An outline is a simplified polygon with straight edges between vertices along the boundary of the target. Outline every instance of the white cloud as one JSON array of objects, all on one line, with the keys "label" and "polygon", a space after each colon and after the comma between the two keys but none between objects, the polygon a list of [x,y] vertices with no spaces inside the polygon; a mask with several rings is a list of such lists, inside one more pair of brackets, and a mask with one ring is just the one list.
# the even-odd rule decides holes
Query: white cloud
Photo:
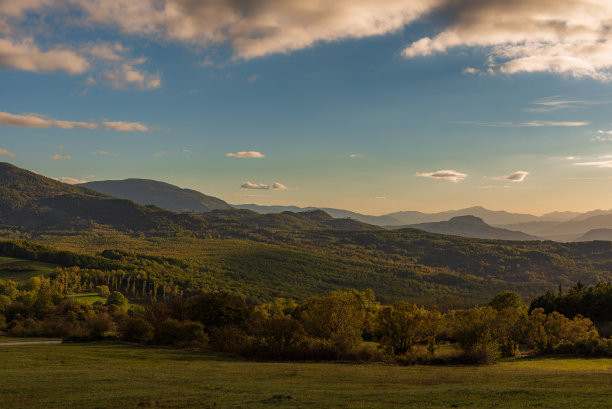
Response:
[{"label": "white cloud", "polygon": [[48,72],[63,71],[73,74],[79,74],[83,73],[89,69],[90,65],[88,61],[74,51],[66,48],[56,47],[46,51],[41,50],[38,46],[34,44],[33,40],[28,38],[16,41],[6,38],[0,38],[0,68],[7,68],[35,72]]},{"label": "white cloud", "polygon": [[65,177],[60,177],[56,178],[52,178],[63,183],[71,184],[72,185],[86,183],[87,181],[88,180],[77,179],[79,178]]},{"label": "white cloud", "polygon": [[244,182],[241,186],[241,188],[246,189],[250,189],[269,190],[270,188],[270,186],[265,184],[262,184],[252,183],[248,181],[246,182]]},{"label": "white cloud", "polygon": [[119,155],[116,153],[112,153],[104,151],[92,151],[91,153],[95,155],[110,156],[112,156],[115,157]]},{"label": "white cloud", "polygon": [[439,171],[427,173],[422,173],[420,172],[416,174],[416,176],[440,180],[445,180],[450,181],[455,183],[462,180],[469,175],[453,170],[439,170]]},{"label": "white cloud", "polygon": [[564,159],[571,160],[580,160],[581,158],[577,156],[568,156]]},{"label": "white cloud", "polygon": [[144,132],[150,130],[147,126],[138,122],[109,121],[101,122],[105,129],[109,130],[113,130],[121,132],[130,131],[135,131]]},{"label": "white cloud", "polygon": [[68,160],[72,159],[72,156],[68,155],[62,155],[56,154],[50,157],[54,160]]},{"label": "white cloud", "polygon": [[160,151],[152,155],[154,157],[160,157],[165,156],[169,152],[161,150],[163,151]]},{"label": "white cloud", "polygon": [[364,156],[360,153],[351,153],[353,154],[349,154],[349,158],[360,158]]},{"label": "white cloud", "polygon": [[245,158],[265,158],[265,155],[260,152],[254,151],[239,151],[241,152],[232,153],[228,153],[225,155],[226,157]]},{"label": "white cloud", "polygon": [[529,172],[521,171],[517,171],[508,175],[499,177],[495,179],[502,180],[504,180],[514,182],[523,182],[525,179],[529,174]]},{"label": "white cloud", "polygon": [[183,149],[182,152],[186,154],[190,154],[191,152],[191,150],[187,149]]},{"label": "white cloud", "polygon": [[611,80],[612,56],[612,31],[609,27],[612,16],[612,3],[608,0],[576,0],[566,1],[544,0],[482,0],[478,1],[458,0],[436,1],[438,7],[436,15],[441,16],[438,23],[447,26],[433,38],[424,37],[411,44],[401,52],[407,58],[443,53],[456,47],[484,48],[489,56],[485,69],[495,72],[510,74],[540,72],[563,74],[575,77],[588,77],[602,81]]},{"label": "white cloud", "polygon": [[278,182],[276,182],[272,185],[272,189],[277,190],[286,190],[288,189],[287,186],[284,185]]},{"label": "white cloud", "polygon": [[16,127],[43,128],[48,128],[55,127],[63,129],[71,129],[78,127],[89,129],[97,129],[99,125],[89,122],[67,121],[57,120],[43,115],[30,113],[26,114],[12,114],[5,112],[0,112],[0,125]]},{"label": "white cloud", "polygon": [[0,148],[0,156],[6,156],[15,158],[17,155],[14,153],[10,151],[3,148]]}]

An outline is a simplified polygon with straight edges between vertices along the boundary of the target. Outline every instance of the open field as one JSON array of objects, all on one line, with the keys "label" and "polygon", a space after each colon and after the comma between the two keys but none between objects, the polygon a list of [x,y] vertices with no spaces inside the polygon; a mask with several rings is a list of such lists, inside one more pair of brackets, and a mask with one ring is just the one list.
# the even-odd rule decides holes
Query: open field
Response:
[{"label": "open field", "polygon": [[12,280],[20,283],[25,281],[32,277],[39,276],[47,276],[51,274],[56,266],[49,263],[40,262],[8,257],[0,257],[0,279],[5,280]]},{"label": "open field", "polygon": [[0,347],[0,372],[3,378],[11,381],[0,383],[0,400],[3,408],[63,408],[67,407],[108,408],[160,407],[171,408],[267,408],[271,407],[310,408],[576,408],[612,407],[611,383],[612,373],[612,359],[548,358],[512,360],[486,367],[402,367],[377,364],[267,363],[249,362],[198,352],[128,346],[117,344],[62,344]]},{"label": "open field", "polygon": [[66,298],[88,304],[93,304],[98,301],[104,303],[106,302],[106,297],[99,296],[97,293],[91,292],[89,293],[82,293],[78,294],[70,295]]}]

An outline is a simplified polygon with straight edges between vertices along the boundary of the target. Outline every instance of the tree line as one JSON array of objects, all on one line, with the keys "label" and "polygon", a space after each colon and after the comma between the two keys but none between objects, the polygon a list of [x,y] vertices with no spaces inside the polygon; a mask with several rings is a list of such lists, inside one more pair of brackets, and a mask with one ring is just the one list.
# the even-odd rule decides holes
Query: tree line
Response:
[{"label": "tree line", "polygon": [[[11,336],[51,336],[76,341],[111,339],[147,344],[202,348],[256,359],[287,360],[343,360],[439,363],[490,363],[501,357],[511,357],[517,355],[521,346],[536,354],[569,353],[612,356],[612,340],[602,338],[591,320],[579,314],[569,318],[557,311],[548,312],[542,308],[527,308],[515,292],[502,292],[486,306],[441,313],[435,309],[427,309],[402,300],[391,305],[380,305],[371,290],[334,291],[326,296],[315,296],[299,303],[289,299],[279,298],[269,303],[249,306],[240,295],[224,292],[209,292],[185,297],[178,295],[144,305],[129,305],[124,295],[105,284],[97,285],[97,292],[107,300],[89,305],[67,298],[70,287],[60,280],[35,277],[20,285],[11,281],[0,281],[0,330]],[[438,354],[441,346],[455,346],[455,354]]]}]

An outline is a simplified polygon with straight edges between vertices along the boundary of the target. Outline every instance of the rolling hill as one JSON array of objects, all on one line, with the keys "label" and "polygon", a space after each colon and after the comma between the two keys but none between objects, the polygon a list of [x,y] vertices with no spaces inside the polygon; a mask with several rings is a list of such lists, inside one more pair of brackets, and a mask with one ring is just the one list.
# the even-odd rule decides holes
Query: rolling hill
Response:
[{"label": "rolling hill", "polygon": [[176,212],[208,212],[219,209],[228,209],[233,208],[223,200],[189,189],[185,189],[163,182],[152,180],[131,178],[123,180],[113,180],[89,182],[79,185],[86,188],[115,197],[129,200],[142,205],[153,205],[168,210]]}]

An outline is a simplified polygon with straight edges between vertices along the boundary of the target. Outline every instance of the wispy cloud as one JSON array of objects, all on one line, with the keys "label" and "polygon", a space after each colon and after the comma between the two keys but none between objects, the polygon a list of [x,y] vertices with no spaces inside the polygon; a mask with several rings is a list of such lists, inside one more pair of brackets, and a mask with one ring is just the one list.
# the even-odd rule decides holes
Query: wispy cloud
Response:
[{"label": "wispy cloud", "polygon": [[54,160],[68,160],[72,159],[72,156],[68,155],[62,155],[56,154],[50,157]]},{"label": "wispy cloud", "polygon": [[71,184],[72,185],[86,183],[87,181],[88,180],[77,179],[79,178],[67,177],[60,177],[56,178],[52,178],[63,183]]},{"label": "wispy cloud", "polygon": [[579,166],[589,166],[601,168],[612,168],[612,160],[607,160],[603,161],[598,161],[582,162],[574,163],[574,165]]},{"label": "wispy cloud", "polygon": [[590,125],[590,122],[582,121],[551,121],[536,120],[530,121],[517,123],[513,122],[489,122],[467,121],[455,121],[454,123],[466,125],[474,125],[488,127],[580,127]]},{"label": "wispy cloud", "polygon": [[257,74],[253,74],[248,78],[248,82],[251,83],[264,79],[263,78],[261,75]]},{"label": "wispy cloud", "polygon": [[91,153],[95,155],[110,156],[112,156],[115,157],[119,155],[116,153],[112,153],[105,151],[92,151]]},{"label": "wispy cloud", "polygon": [[612,131],[610,131],[598,130],[597,134],[593,139],[592,137],[591,141],[602,142],[608,142],[612,141]]},{"label": "wispy cloud", "polygon": [[[73,121],[59,120],[45,115],[32,113],[14,114],[4,112],[0,112],[0,126],[22,127],[33,128],[54,128],[66,129],[83,128],[91,130],[99,129],[100,125],[95,122]],[[103,121],[102,125],[106,130],[123,131],[137,131],[144,132],[150,130],[147,126],[138,122],[108,121]]]},{"label": "wispy cloud", "polygon": [[493,178],[499,180],[504,180],[512,182],[523,182],[525,179],[529,174],[529,172],[523,171],[517,171],[505,176],[504,176]]},{"label": "wispy cloud", "polygon": [[262,184],[254,183],[247,181],[248,182],[244,182],[241,186],[241,188],[246,189],[251,189],[268,190],[271,188],[270,186],[266,184]]},{"label": "wispy cloud", "polygon": [[228,153],[225,155],[226,157],[245,158],[265,158],[265,155],[260,152],[256,151],[239,151],[241,152],[232,153]]},{"label": "wispy cloud", "polygon": [[349,153],[349,158],[359,158],[363,157],[363,154],[359,153],[351,153],[350,155]]},{"label": "wispy cloud", "polygon": [[110,121],[106,121],[102,123],[105,129],[109,130],[113,130],[121,132],[133,132],[131,131],[145,132],[149,130],[147,126],[141,123],[137,122]]},{"label": "wispy cloud", "polygon": [[161,157],[166,155],[169,153],[166,151],[162,151],[164,150],[160,151],[152,155],[154,157]]},{"label": "wispy cloud", "polygon": [[525,109],[526,112],[551,112],[561,110],[575,110],[595,105],[608,103],[603,101],[593,101],[577,99],[571,99],[555,97],[549,97],[532,102],[532,105],[536,105],[536,107],[530,107]]},{"label": "wispy cloud", "polygon": [[30,113],[26,114],[12,114],[5,112],[0,112],[0,125],[16,127],[43,128],[48,128],[55,127],[63,129],[72,129],[76,127],[91,129],[97,129],[98,125],[91,122],[69,121],[57,120],[43,115]]},{"label": "wispy cloud", "polygon": [[15,158],[17,155],[14,153],[10,151],[3,148],[0,148],[0,155],[2,156],[6,156]]},{"label": "wispy cloud", "polygon": [[465,179],[468,175],[464,173],[458,172],[454,170],[440,170],[435,172],[422,172],[416,173],[416,176],[421,177],[429,178],[439,180],[445,180],[450,181],[455,183]]}]

